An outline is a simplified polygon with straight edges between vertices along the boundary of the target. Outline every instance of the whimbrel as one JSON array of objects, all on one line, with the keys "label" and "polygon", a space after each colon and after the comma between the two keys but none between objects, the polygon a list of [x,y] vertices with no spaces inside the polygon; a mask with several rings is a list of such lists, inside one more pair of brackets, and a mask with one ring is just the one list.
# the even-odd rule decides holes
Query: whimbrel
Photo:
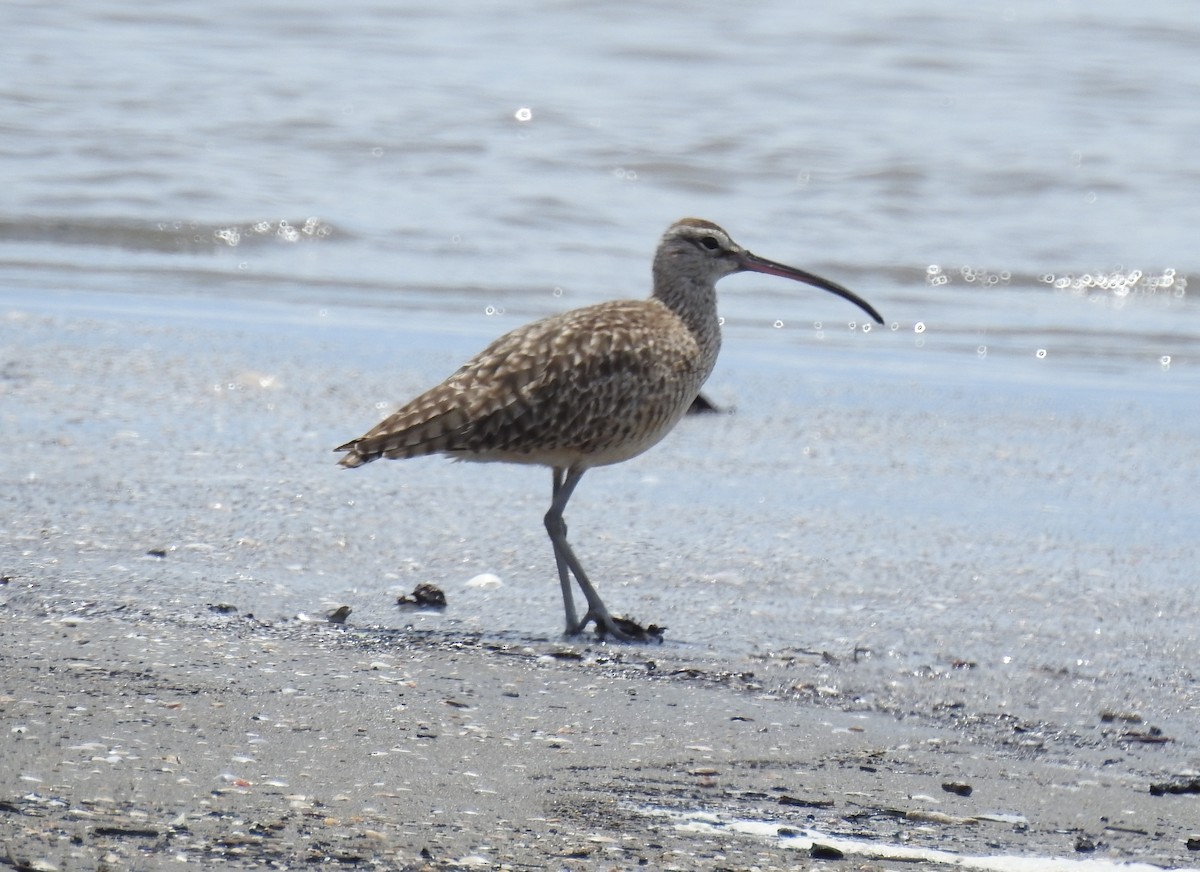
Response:
[{"label": "whimbrel", "polygon": [[[722,277],[749,270],[803,282],[845,298],[882,324],[876,309],[845,287],[802,270],[760,258],[734,242],[724,230],[709,221],[687,217],[673,224],[661,238],[653,263],[653,292],[649,299],[606,302],[547,317],[514,330],[497,339],[439,385],[418,396],[362,436],[340,446],[342,466],[353,468],[382,457],[393,460],[440,453],[457,459],[543,465],[552,469],[552,501],[544,520],[553,547],[564,603],[567,635],[576,635],[594,621],[598,633],[627,641],[630,637],[610,614],[568,542],[563,512],[585,471],[634,458],[660,441],[680,421],[714,367],[721,341],[715,286]],[[573,598],[572,575],[588,603],[583,619],[578,619]]]}]

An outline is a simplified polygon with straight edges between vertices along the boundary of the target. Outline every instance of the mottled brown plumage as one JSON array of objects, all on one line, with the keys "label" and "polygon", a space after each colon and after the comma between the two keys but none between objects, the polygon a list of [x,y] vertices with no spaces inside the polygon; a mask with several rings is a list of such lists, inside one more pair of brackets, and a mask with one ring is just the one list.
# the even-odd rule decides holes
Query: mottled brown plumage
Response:
[{"label": "mottled brown plumage", "polygon": [[[714,284],[725,275],[748,270],[796,279],[845,297],[882,322],[873,308],[845,288],[803,271],[759,258],[737,245],[721,228],[711,222],[689,218],[676,222],[664,233],[653,263],[654,290],[650,299],[606,302],[541,319],[501,336],[439,385],[418,396],[361,437],[341,446],[343,467],[356,467],[381,457],[397,459],[440,453],[465,460],[539,464],[553,468],[554,499],[545,521],[556,554],[569,634],[579,633],[593,620],[599,632],[627,638],[607,611],[568,544],[562,512],[582,474],[590,468],[628,460],[658,443],[687,411],[716,362],[721,341]],[[570,576],[574,576],[589,604],[583,620],[576,620]]]},{"label": "mottled brown plumage", "polygon": [[564,467],[578,464],[589,467],[624,460],[651,446],[688,406],[711,368],[716,353],[704,355],[696,338],[668,308],[654,301],[620,301],[605,303],[546,318],[500,337],[438,386],[417,397],[358,440],[343,447],[351,452],[342,464],[351,467],[380,457],[403,458],[439,452],[471,460],[531,463]]}]

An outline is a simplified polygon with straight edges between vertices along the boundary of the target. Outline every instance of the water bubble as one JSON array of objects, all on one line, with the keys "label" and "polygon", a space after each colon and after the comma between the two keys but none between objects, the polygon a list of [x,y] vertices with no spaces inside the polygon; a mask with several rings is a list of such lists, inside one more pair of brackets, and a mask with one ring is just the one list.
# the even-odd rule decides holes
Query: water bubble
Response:
[{"label": "water bubble", "polygon": [[926,329],[926,326],[924,322],[917,322],[913,328],[915,333],[920,334],[924,333]]},{"label": "water bubble", "polygon": [[926,272],[927,276],[936,276],[942,274],[942,269],[940,265],[932,264],[926,267]]},{"label": "water bubble", "polygon": [[849,321],[847,324],[848,329],[852,332],[857,330],[857,321]]},{"label": "water bubble", "polygon": [[987,356],[987,345],[981,345],[977,347],[977,356],[982,359]]},{"label": "water bubble", "polygon": [[526,122],[532,119],[532,110],[528,107],[519,107],[514,114],[515,119],[520,122]]},{"label": "water bubble", "polygon": [[462,242],[462,238],[460,234],[454,234],[451,238],[451,242],[456,245],[460,244]]},{"label": "water bubble", "polygon": [[563,293],[563,289],[560,287],[555,287],[553,290],[553,296],[557,298],[562,297]]},{"label": "water bubble", "polygon": [[1084,203],[1089,205],[1095,203],[1097,199],[1097,194],[1094,192],[1089,192],[1084,196],[1083,201]]},{"label": "water bubble", "polygon": [[893,332],[897,331],[900,327],[899,322],[891,322],[889,327]]},{"label": "water bubble", "polygon": [[485,315],[491,316],[496,314],[496,310],[494,306],[488,305],[490,306],[485,307]]},{"label": "water bubble", "polygon": [[819,331],[823,329],[823,323],[820,321],[814,321],[813,324],[813,329]]},{"label": "water bubble", "polygon": [[778,329],[783,327],[785,323],[781,320],[776,320],[773,326]]},{"label": "water bubble", "polygon": [[379,158],[383,156],[384,150],[381,146],[376,146],[371,149],[371,156],[375,158]]},{"label": "water bubble", "polygon": [[1047,355],[1047,349],[1038,349],[1036,352],[1037,359],[1044,359]]},{"label": "water bubble", "polygon": [[1056,280],[1055,274],[1050,273],[1046,273],[1041,276],[1039,280],[1044,283],[1049,284],[1054,284]]},{"label": "water bubble", "polygon": [[864,323],[862,327],[862,332],[867,333],[871,332],[873,325],[869,323]]},{"label": "water bubble", "polygon": [[724,326],[725,322],[725,318],[722,316],[718,317],[718,322],[719,326]]},{"label": "water bubble", "polygon": [[1171,362],[1171,355],[1162,355],[1160,358],[1160,364],[1163,369],[1169,369]]},{"label": "water bubble", "polygon": [[806,172],[802,172],[797,175],[797,184],[801,187],[807,187],[811,179],[810,173]]}]

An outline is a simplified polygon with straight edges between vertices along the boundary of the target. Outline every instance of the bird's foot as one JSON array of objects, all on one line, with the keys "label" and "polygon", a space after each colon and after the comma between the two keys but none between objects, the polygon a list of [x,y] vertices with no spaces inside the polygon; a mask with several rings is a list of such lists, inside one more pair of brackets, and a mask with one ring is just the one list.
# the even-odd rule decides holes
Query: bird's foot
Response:
[{"label": "bird's foot", "polygon": [[604,614],[597,616],[589,612],[579,626],[580,632],[590,621],[594,621],[596,626],[596,634],[599,639],[604,640],[611,636],[614,640],[630,643],[642,643],[655,641],[662,645],[665,628],[654,624],[644,627],[631,619]]}]

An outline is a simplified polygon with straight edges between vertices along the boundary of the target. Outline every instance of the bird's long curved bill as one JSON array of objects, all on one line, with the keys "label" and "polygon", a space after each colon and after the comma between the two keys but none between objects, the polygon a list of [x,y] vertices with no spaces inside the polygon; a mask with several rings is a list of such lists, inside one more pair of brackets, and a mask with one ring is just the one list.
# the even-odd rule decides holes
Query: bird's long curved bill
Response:
[{"label": "bird's long curved bill", "polygon": [[748,252],[742,252],[739,256],[739,262],[744,270],[757,272],[796,280],[837,295],[853,303],[865,312],[877,323],[884,324],[883,319],[871,305],[853,292],[839,284],[803,270],[774,262]]}]

